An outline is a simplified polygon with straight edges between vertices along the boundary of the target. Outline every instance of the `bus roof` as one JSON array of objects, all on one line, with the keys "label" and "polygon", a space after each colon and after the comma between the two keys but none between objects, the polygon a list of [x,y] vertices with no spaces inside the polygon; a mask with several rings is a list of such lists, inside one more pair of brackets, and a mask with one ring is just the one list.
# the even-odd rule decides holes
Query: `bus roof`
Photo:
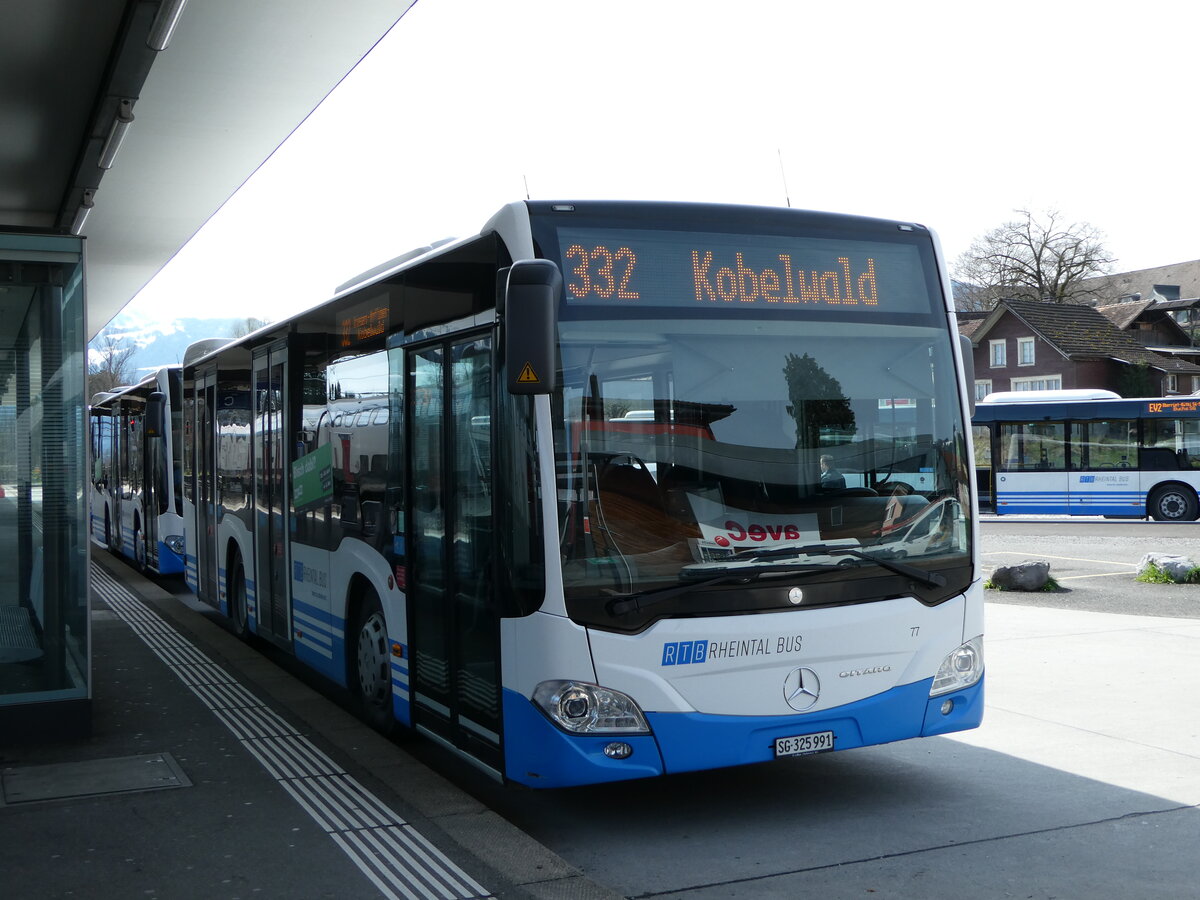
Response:
[{"label": "bus roof", "polygon": [[222,353],[242,347],[248,350],[280,336],[298,322],[327,320],[332,305],[340,303],[350,308],[360,293],[407,270],[430,264],[472,248],[490,238],[503,239],[510,252],[520,255],[536,255],[529,219],[568,211],[594,217],[626,217],[655,212],[669,219],[693,221],[699,216],[708,216],[714,223],[734,221],[759,224],[784,220],[814,224],[920,232],[936,240],[933,230],[918,223],[781,207],[740,205],[723,203],[657,201],[523,201],[508,203],[485,222],[479,233],[465,237],[448,238],[418,247],[355,276],[337,287],[332,297],[296,312],[276,322],[267,323],[251,334],[234,339],[215,339],[194,342],[185,352],[182,366],[187,370]]},{"label": "bus roof", "polygon": [[1161,398],[1128,398],[1080,400],[1055,400],[1031,398],[1026,402],[977,403],[971,421],[976,425],[998,422],[1074,421],[1093,420],[1153,418],[1200,418],[1200,397],[1190,396]]},{"label": "bus roof", "polygon": [[1023,391],[1005,391],[989,393],[978,403],[1020,403],[1066,401],[1109,400],[1121,399],[1120,395],[1112,391],[1100,389],[1051,389],[1047,390]]}]

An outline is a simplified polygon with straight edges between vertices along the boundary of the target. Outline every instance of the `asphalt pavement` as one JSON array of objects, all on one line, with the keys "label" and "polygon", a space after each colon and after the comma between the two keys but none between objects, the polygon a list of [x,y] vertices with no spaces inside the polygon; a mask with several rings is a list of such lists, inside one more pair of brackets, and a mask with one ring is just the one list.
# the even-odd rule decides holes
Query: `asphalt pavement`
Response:
[{"label": "asphalt pavement", "polygon": [[996,568],[1032,559],[1050,563],[1050,574],[1059,587],[1055,590],[1031,593],[1012,591],[987,591],[987,602],[1069,610],[1135,615],[1191,618],[1200,617],[1200,585],[1155,584],[1136,581],[1138,565],[1147,553],[1161,553],[1188,557],[1200,565],[1200,523],[1167,524],[1101,519],[1050,519],[1036,520],[989,517],[981,521],[980,544],[985,577]]}]

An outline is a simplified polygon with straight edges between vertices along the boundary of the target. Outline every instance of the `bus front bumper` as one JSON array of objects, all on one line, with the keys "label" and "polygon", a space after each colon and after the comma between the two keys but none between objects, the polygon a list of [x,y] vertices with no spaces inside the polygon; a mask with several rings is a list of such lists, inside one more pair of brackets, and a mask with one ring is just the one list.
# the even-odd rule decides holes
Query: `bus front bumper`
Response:
[{"label": "bus front bumper", "polygon": [[[981,724],[984,704],[984,677],[970,687],[932,698],[928,696],[932,678],[902,686],[845,706],[814,713],[775,717],[710,715],[698,713],[646,713],[652,734],[588,736],[568,734],[558,728],[525,697],[507,690],[504,698],[506,778],[531,787],[557,788],[764,762],[775,759],[775,739],[832,732],[836,751],[971,729]],[[613,754],[612,744],[626,744],[629,752],[623,759]]]}]

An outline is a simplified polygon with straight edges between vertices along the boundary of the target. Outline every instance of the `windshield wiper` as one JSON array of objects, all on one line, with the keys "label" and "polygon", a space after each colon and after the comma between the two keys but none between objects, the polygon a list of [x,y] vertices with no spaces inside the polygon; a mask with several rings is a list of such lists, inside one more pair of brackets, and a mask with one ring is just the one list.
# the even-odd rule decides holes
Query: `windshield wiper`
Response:
[{"label": "windshield wiper", "polygon": [[838,545],[814,544],[799,546],[785,546],[773,548],[756,548],[740,551],[734,554],[733,559],[749,561],[805,555],[848,556],[874,563],[897,574],[903,575],[926,587],[943,587],[947,582],[945,576],[936,572],[930,572],[878,555],[866,553],[856,548]]},{"label": "windshield wiper", "polygon": [[[721,574],[701,580],[690,581],[660,588],[613,596],[605,606],[610,615],[623,615],[657,605],[675,596],[704,587],[727,583],[750,583],[765,575],[780,574],[804,574],[812,572],[838,570],[840,566],[829,564],[800,564],[791,565],[774,565],[757,568],[747,566],[733,570],[718,570]],[[688,577],[687,573],[681,573],[681,577]]]}]

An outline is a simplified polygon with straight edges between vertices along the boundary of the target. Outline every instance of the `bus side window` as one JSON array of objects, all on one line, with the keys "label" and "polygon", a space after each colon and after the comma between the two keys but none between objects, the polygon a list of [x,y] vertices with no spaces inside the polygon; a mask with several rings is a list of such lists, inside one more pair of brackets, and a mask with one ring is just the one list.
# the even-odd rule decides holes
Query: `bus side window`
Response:
[{"label": "bus side window", "polygon": [[1001,423],[1001,445],[1004,449],[1005,468],[1009,471],[1033,471],[1064,470],[1066,466],[1065,439],[1065,423],[1038,423]]},{"label": "bus side window", "polygon": [[328,414],[331,423],[333,511],[334,519],[344,530],[372,536],[381,531],[382,507],[388,479],[387,466],[389,447],[389,383],[388,358],[385,350],[362,355],[342,357],[330,363],[325,372]]}]

